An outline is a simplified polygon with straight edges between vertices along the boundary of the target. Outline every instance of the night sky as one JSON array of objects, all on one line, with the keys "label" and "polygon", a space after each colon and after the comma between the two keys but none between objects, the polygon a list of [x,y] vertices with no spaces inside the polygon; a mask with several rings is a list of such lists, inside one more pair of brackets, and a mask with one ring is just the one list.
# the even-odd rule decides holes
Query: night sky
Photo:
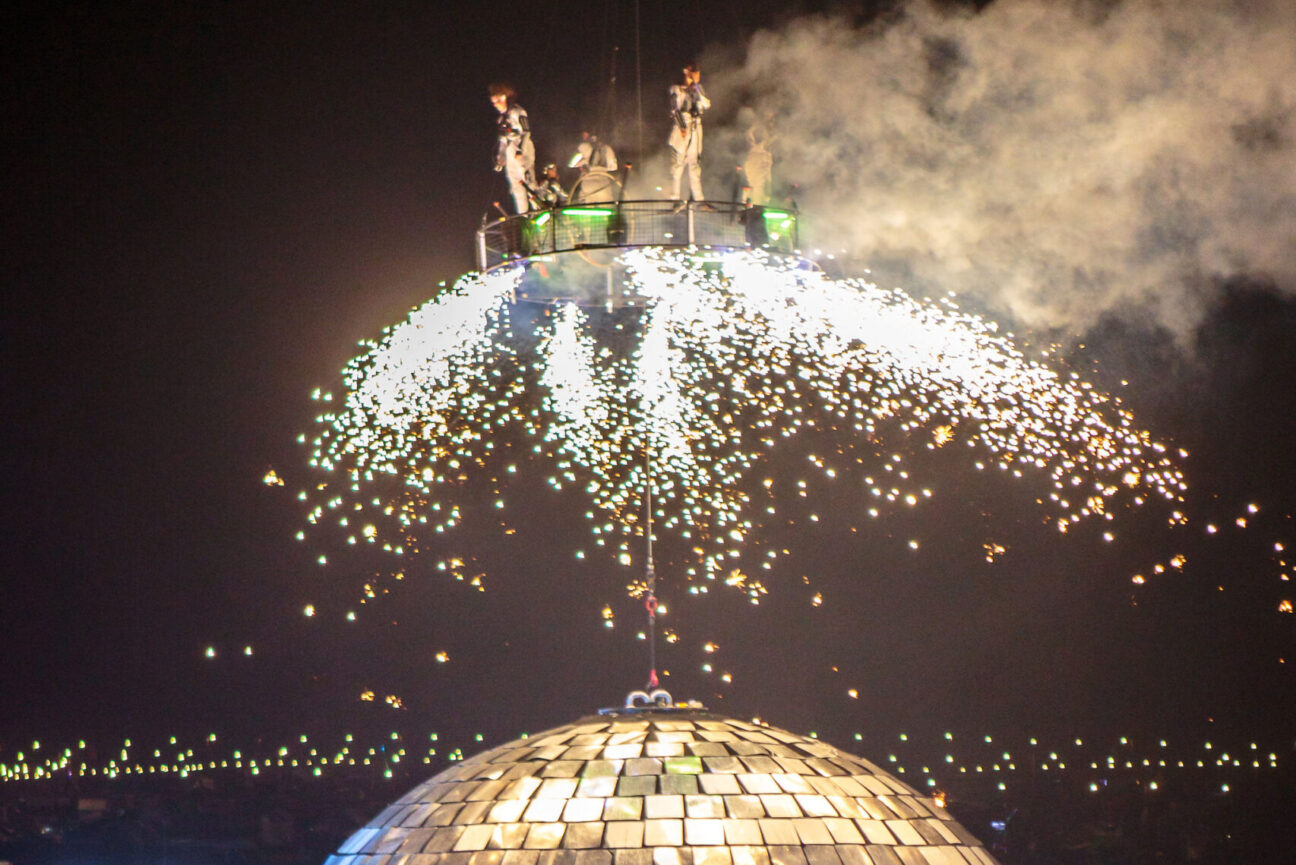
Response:
[{"label": "night sky", "polygon": [[[583,124],[608,126],[624,159],[636,161],[634,3],[485,4],[357,3],[138,3],[45,5],[2,13],[7,66],[4,353],[6,539],[0,584],[0,745],[5,737],[107,736],[216,729],[242,735],[359,723],[511,733],[571,719],[641,687],[645,665],[636,609],[601,561],[571,559],[584,537],[579,501],[547,492],[538,467],[533,491],[510,504],[529,516],[509,538],[483,528],[475,546],[488,587],[482,594],[415,561],[400,592],[366,605],[357,624],[341,619],[368,578],[362,561],[320,567],[294,536],[303,519],[292,486],[310,482],[297,436],[311,428],[313,388],[333,388],[355,348],[473,266],[473,232],[503,190],[490,168],[494,132],[487,83],[512,80],[531,115],[541,161],[564,161]],[[1295,592],[1272,552],[1278,540],[1296,557],[1296,362],[1294,286],[1242,269],[1204,281],[1206,316],[1178,338],[1135,310],[1111,310],[1080,331],[1063,326],[1037,338],[1062,340],[1074,368],[1119,395],[1155,437],[1188,450],[1191,530],[1168,543],[1154,515],[1130,516],[1120,544],[1104,546],[1091,526],[1062,538],[1038,519],[1038,482],[968,478],[968,460],[943,456],[934,468],[945,487],[930,507],[855,535],[849,497],[822,504],[833,515],[815,530],[787,530],[796,555],[761,607],[727,592],[686,601],[667,561],[657,564],[680,643],[662,651],[669,689],[719,710],[825,735],[919,729],[1197,734],[1218,727],[1243,735],[1289,736],[1296,711],[1296,617],[1277,611]],[[664,92],[682,60],[733,55],[756,30],[796,18],[800,6],[759,14],[746,3],[640,3],[645,140],[655,155],[665,135]],[[1180,549],[1189,567],[1134,587],[1129,575]],[[990,534],[1010,545],[1000,561],[984,563],[980,544]],[[402,697],[404,710],[358,700],[366,689]],[[605,114],[614,46],[617,68],[615,124]],[[700,671],[705,659],[734,675],[730,686]],[[895,541],[918,533],[925,539],[919,556]],[[1233,524],[1252,502],[1261,508],[1244,531]],[[283,491],[261,483],[272,467],[289,482]],[[603,604],[617,608],[618,628],[602,628]],[[708,639],[721,646],[713,660],[698,649]]]}]

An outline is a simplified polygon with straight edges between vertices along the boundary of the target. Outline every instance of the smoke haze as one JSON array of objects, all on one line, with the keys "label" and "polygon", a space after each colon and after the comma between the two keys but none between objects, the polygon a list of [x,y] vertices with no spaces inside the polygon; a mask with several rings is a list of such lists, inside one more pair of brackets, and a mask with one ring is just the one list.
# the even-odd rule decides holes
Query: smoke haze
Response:
[{"label": "smoke haze", "polygon": [[900,262],[917,285],[970,293],[1029,327],[1085,330],[1109,311],[1186,334],[1207,314],[1223,280],[1239,277],[1273,284],[1289,295],[1296,285],[1296,8],[1287,0],[1110,3],[1001,0],[978,12],[950,12],[919,1],[869,25],[830,15],[800,18],[752,37],[744,57],[728,63],[716,52],[704,66],[717,113],[707,147],[742,158],[746,128],[757,113],[772,112],[777,130],[775,184],[794,184],[819,246],[843,249],[877,263]]}]

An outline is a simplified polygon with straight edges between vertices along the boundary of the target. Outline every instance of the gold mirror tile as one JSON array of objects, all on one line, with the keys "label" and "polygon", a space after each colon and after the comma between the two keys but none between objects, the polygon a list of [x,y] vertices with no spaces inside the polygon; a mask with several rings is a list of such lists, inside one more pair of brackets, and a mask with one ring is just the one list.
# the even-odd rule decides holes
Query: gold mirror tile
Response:
[{"label": "gold mirror tile", "polygon": [[572,778],[578,775],[585,765],[584,761],[563,759],[549,762],[539,774],[544,778]]},{"label": "gold mirror tile", "polygon": [[581,850],[576,853],[575,859],[573,865],[612,865],[613,861],[613,857],[611,851],[595,849],[593,850]]},{"label": "gold mirror tile", "polygon": [[731,846],[731,853],[734,865],[771,865],[767,849],[763,846]]},{"label": "gold mirror tile", "polygon": [[661,775],[659,781],[659,788],[662,793],[667,794],[689,795],[698,793],[697,776],[692,774],[682,774],[678,775]]},{"label": "gold mirror tile", "polygon": [[743,792],[734,774],[703,774],[698,777],[699,784],[702,792],[715,795],[736,795]]},{"label": "gold mirror tile", "polygon": [[581,780],[577,789],[576,796],[581,798],[600,797],[612,796],[615,792],[618,778],[610,776],[601,776],[599,777],[586,777]]},{"label": "gold mirror tile", "polygon": [[457,804],[444,804],[433,811],[425,821],[424,826],[447,826],[453,823],[462,806]]},{"label": "gold mirror tile", "polygon": [[396,852],[402,854],[421,852],[436,830],[424,828],[422,829],[411,829]]},{"label": "gold mirror tile", "polygon": [[538,858],[538,851],[530,850],[507,850],[502,861],[502,865],[536,865]]},{"label": "gold mirror tile", "polygon": [[541,779],[531,776],[519,778],[509,783],[500,794],[500,799],[529,799],[541,785]]},{"label": "gold mirror tile", "polygon": [[564,753],[562,759],[567,760],[576,760],[583,761],[597,759],[600,755],[603,747],[599,745],[584,745],[569,747]]},{"label": "gold mirror tile", "polygon": [[391,827],[376,838],[371,846],[371,853],[376,854],[388,854],[395,853],[407,837],[411,830],[398,827]]},{"label": "gold mirror tile", "polygon": [[506,787],[509,782],[501,780],[486,781],[478,785],[466,799],[471,802],[491,800],[498,798],[500,792]]},{"label": "gold mirror tile", "polygon": [[726,843],[730,845],[758,845],[764,842],[758,822],[754,819],[724,819],[723,824]]},{"label": "gold mirror tile", "polygon": [[736,774],[744,771],[744,767],[738,758],[733,756],[720,756],[718,757],[706,756],[703,761],[707,771],[712,773],[727,774]]},{"label": "gold mirror tile", "polygon": [[522,823],[509,823],[494,826],[494,830],[487,849],[513,850],[523,847],[525,840],[530,829],[530,824]]},{"label": "gold mirror tile", "polygon": [[511,782],[521,778],[531,777],[541,770],[545,764],[538,761],[534,762],[528,761],[513,764],[499,779],[506,782]]},{"label": "gold mirror tile", "polygon": [[530,849],[539,849],[544,850],[555,849],[559,846],[566,828],[566,824],[550,822],[551,823],[536,823],[531,825],[523,846]]},{"label": "gold mirror tile", "polygon": [[802,811],[808,816],[816,817],[837,816],[837,813],[825,797],[820,795],[811,795],[799,794],[795,797]]},{"label": "gold mirror tile", "polygon": [[454,845],[453,850],[457,852],[462,851],[478,851],[485,850],[495,830],[494,826],[487,824],[481,824],[466,827]]},{"label": "gold mirror tile", "polygon": [[644,797],[613,797],[606,800],[603,815],[604,821],[628,821],[639,820],[643,815]]},{"label": "gold mirror tile", "polygon": [[466,804],[456,816],[455,823],[462,825],[478,824],[484,822],[487,814],[494,803],[490,801],[479,801]]},{"label": "gold mirror tile", "polygon": [[659,819],[682,818],[684,814],[684,799],[682,795],[653,795],[644,797],[644,815],[650,819]]},{"label": "gold mirror tile", "polygon": [[756,818],[766,816],[766,813],[758,797],[754,795],[725,795],[724,799],[728,816],[734,818]]},{"label": "gold mirror tile", "polygon": [[696,847],[692,850],[694,865],[732,865],[732,859],[730,849],[726,846],[715,846],[711,847]]},{"label": "gold mirror tile", "polygon": [[768,848],[772,865],[807,865],[806,858],[800,846],[794,843],[787,845],[770,845]]},{"label": "gold mirror tile", "polygon": [[500,850],[485,850],[473,854],[468,861],[468,865],[501,865],[504,857],[504,851]]},{"label": "gold mirror tile", "polygon": [[641,776],[633,777],[624,776],[618,779],[617,790],[617,796],[643,796],[655,793],[657,789],[657,775],[646,774]]},{"label": "gold mirror tile", "polygon": [[835,844],[864,844],[864,839],[853,821],[843,817],[827,817],[822,820],[832,837]]},{"label": "gold mirror tile", "polygon": [[685,744],[676,742],[648,742],[644,747],[644,752],[645,756],[662,758],[666,757],[684,756]]},{"label": "gold mirror tile", "polygon": [[645,821],[645,827],[644,842],[645,846],[656,847],[663,846],[677,848],[683,844],[683,821],[678,819],[650,819]]},{"label": "gold mirror tile", "polygon": [[612,777],[620,774],[624,765],[624,761],[618,760],[591,759],[587,761],[582,772],[583,777]]},{"label": "gold mirror tile", "polygon": [[565,805],[565,799],[533,799],[522,817],[525,822],[540,823],[551,823],[559,820]]},{"label": "gold mirror tile", "polygon": [[601,846],[604,830],[604,823],[600,821],[594,822],[570,823],[563,840],[563,847],[570,849],[577,849],[592,848]]},{"label": "gold mirror tile", "polygon": [[737,781],[746,792],[752,794],[776,794],[781,793],[781,789],[770,775],[762,773],[736,774]]},{"label": "gold mirror tile", "polygon": [[836,852],[835,846],[829,845],[818,845],[816,846],[807,846],[804,850],[809,865],[841,865],[841,861]]},{"label": "gold mirror tile", "polygon": [[664,759],[664,767],[666,774],[700,774],[702,771],[702,763],[700,758],[687,756],[673,757]]},{"label": "gold mirror tile", "polygon": [[833,779],[833,784],[841,790],[843,795],[854,797],[869,796],[873,794],[854,777],[846,776],[841,776]]},{"label": "gold mirror tile", "polygon": [[546,761],[560,759],[567,750],[569,746],[565,744],[557,744],[538,748],[531,759]]},{"label": "gold mirror tile", "polygon": [[451,826],[437,829],[433,834],[423,852],[434,853],[442,853],[449,852],[454,846],[465,827],[459,826]]},{"label": "gold mirror tile", "polygon": [[567,799],[573,795],[578,785],[578,779],[574,778],[553,778],[545,779],[535,793],[533,798],[540,799]]},{"label": "gold mirror tile", "polygon": [[872,819],[879,820],[893,819],[895,815],[890,809],[886,808],[885,804],[875,798],[862,797],[856,800],[860,806],[866,810],[868,814]]},{"label": "gold mirror tile", "polygon": [[793,845],[801,843],[791,820],[781,819],[763,818],[758,821],[766,845]]},{"label": "gold mirror tile", "polygon": [[724,836],[723,821],[719,819],[701,819],[685,818],[684,827],[685,843],[691,846],[719,845],[724,843]]},{"label": "gold mirror tile", "polygon": [[799,794],[811,794],[815,791],[802,776],[788,773],[777,773],[772,776],[781,789],[788,793]]},{"label": "gold mirror tile", "polygon": [[846,796],[828,796],[828,800],[839,815],[846,818],[866,818],[870,816],[859,804],[854,798]]},{"label": "gold mirror tile", "polygon": [[831,778],[815,776],[805,776],[805,780],[818,794],[826,796],[838,796],[843,795],[843,791],[839,785]]},{"label": "gold mirror tile", "polygon": [[844,865],[872,865],[864,847],[860,845],[842,844],[837,845],[837,852],[843,864]]},{"label": "gold mirror tile", "polygon": [[652,725],[657,731],[672,732],[691,732],[696,730],[696,725],[692,721],[678,720],[669,720],[661,719],[652,721]]},{"label": "gold mirror tile", "polygon": [[701,795],[690,795],[684,797],[685,809],[686,816],[692,818],[722,818],[725,814],[724,803],[721,796]]},{"label": "gold mirror tile", "polygon": [[796,818],[804,816],[792,795],[783,794],[771,795],[762,794],[760,797],[761,803],[770,817],[779,818]]},{"label": "gold mirror tile", "polygon": [[805,817],[793,820],[796,831],[803,845],[826,844],[833,843],[831,834],[820,818]]},{"label": "gold mirror tile", "polygon": [[652,861],[653,865],[691,865],[691,853],[688,854],[687,863],[685,861],[685,851],[681,851],[677,846],[672,847],[663,847],[652,850]]},{"label": "gold mirror tile", "polygon": [[661,760],[656,758],[638,758],[634,759],[628,759],[625,764],[625,773],[629,775],[657,775],[661,774],[663,769]]},{"label": "gold mirror tile", "polygon": [[878,844],[894,846],[898,843],[884,822],[879,820],[870,820],[858,819],[854,821],[869,844]]},{"label": "gold mirror tile", "polygon": [[614,852],[614,865],[653,865],[652,850],[643,849],[641,840],[640,847],[631,849],[619,849]]},{"label": "gold mirror tile", "polygon": [[562,819],[567,823],[588,822],[601,820],[604,807],[604,800],[600,798],[571,798],[567,803],[564,809]]},{"label": "gold mirror tile", "polygon": [[866,850],[874,865],[904,865],[900,859],[894,852],[894,847],[875,845],[867,845]]},{"label": "gold mirror tile", "polygon": [[647,721],[629,720],[631,721],[619,721],[615,722],[609,726],[609,732],[616,734],[646,731],[651,724]]},{"label": "gold mirror tile", "polygon": [[503,800],[496,802],[490,810],[486,822],[495,823],[514,823],[519,820],[528,804],[527,800],[516,799],[514,800]]}]

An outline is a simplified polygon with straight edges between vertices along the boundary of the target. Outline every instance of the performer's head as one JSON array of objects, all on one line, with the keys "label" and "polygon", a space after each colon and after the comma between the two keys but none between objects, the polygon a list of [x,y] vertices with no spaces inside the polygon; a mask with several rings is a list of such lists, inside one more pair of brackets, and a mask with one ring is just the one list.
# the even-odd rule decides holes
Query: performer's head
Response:
[{"label": "performer's head", "polygon": [[514,89],[511,85],[504,83],[493,83],[489,87],[490,100],[493,106],[501,113],[507,111],[510,105],[512,105],[516,97],[516,93]]},{"label": "performer's head", "polygon": [[683,66],[684,83],[686,86],[700,83],[701,77],[701,73],[699,68],[695,62],[689,62]]}]

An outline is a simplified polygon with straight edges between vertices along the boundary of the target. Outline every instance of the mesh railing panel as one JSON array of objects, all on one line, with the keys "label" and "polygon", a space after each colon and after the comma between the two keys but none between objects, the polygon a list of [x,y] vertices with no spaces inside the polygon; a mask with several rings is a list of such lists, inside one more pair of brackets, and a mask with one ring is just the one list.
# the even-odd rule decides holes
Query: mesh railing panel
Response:
[{"label": "mesh railing panel", "polygon": [[781,253],[794,253],[797,247],[797,215],[791,211],[723,202],[691,202],[679,209],[675,202],[656,200],[574,205],[503,218],[487,225],[478,232],[478,267],[483,271],[512,260],[551,253],[594,248],[658,246],[716,246],[730,248],[758,247]]}]

